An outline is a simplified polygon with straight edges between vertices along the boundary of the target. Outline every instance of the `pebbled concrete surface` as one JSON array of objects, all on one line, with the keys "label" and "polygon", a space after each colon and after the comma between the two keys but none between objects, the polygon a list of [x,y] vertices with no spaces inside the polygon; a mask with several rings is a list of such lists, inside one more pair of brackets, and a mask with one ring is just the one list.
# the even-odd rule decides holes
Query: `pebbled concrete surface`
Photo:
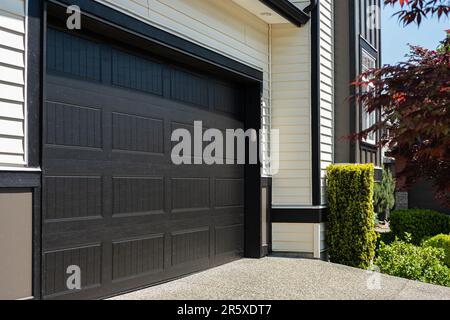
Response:
[{"label": "pebbled concrete surface", "polygon": [[[432,285],[390,276],[370,273],[363,270],[316,260],[287,258],[268,257],[260,260],[244,259],[164,284],[110,298],[118,300],[156,300],[160,299],[191,300],[206,300],[210,299],[225,300],[271,300],[275,299],[284,300],[302,300],[325,299],[339,300],[346,299],[381,300],[410,299],[440,299],[450,300],[450,288]],[[380,289],[369,290],[367,284],[368,282]]]}]

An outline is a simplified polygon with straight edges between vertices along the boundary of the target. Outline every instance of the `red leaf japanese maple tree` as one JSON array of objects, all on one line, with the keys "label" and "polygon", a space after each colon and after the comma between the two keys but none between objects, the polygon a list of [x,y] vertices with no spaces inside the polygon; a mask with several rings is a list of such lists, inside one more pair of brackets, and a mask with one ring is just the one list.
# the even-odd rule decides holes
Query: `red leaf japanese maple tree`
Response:
[{"label": "red leaf japanese maple tree", "polygon": [[[416,46],[412,46],[407,61],[370,70],[360,75],[353,84],[359,88],[369,86],[371,90],[361,90],[355,96],[356,100],[370,112],[381,110],[380,120],[368,129],[355,134],[354,138],[362,140],[371,132],[378,131],[381,135],[379,146],[387,146],[388,151],[387,155],[395,158],[397,178],[397,188],[402,189],[407,188],[422,178],[428,179],[432,182],[437,200],[450,207],[450,34],[448,30],[448,35],[437,50],[429,50]],[[384,0],[386,5],[400,4],[402,9],[397,14],[401,22],[406,25],[414,22],[420,24],[423,17],[430,16],[447,17],[450,11],[450,0]]]}]

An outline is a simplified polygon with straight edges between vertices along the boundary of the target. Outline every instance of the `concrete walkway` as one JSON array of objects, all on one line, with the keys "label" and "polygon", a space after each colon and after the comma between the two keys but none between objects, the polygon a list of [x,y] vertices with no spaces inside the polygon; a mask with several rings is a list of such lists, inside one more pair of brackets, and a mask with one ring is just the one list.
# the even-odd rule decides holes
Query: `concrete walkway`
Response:
[{"label": "concrete walkway", "polygon": [[[279,299],[283,300],[318,299],[384,299],[388,300],[397,299],[450,299],[450,288],[431,285],[385,275],[374,275],[362,270],[315,260],[268,257],[260,260],[244,259],[164,284],[112,298],[113,299],[142,299],[146,300],[163,299],[193,299],[198,300],[212,299],[227,300],[246,299],[250,300],[259,299]],[[381,289],[369,290],[367,283],[376,287]]]}]

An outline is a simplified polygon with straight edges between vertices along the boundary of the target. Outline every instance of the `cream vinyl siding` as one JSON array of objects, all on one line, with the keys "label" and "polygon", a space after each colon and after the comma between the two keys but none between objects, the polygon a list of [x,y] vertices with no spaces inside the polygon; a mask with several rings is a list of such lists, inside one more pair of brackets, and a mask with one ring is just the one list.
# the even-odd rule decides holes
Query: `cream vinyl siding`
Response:
[{"label": "cream vinyl siding", "polygon": [[321,173],[321,196],[322,204],[326,204],[326,185],[325,176],[327,167],[334,162],[334,128],[333,126],[334,98],[334,25],[333,0],[320,0],[319,44],[320,46],[319,50],[320,72],[319,78],[320,94],[319,100],[320,102],[320,121],[321,125],[320,129]]},{"label": "cream vinyl siding", "polygon": [[273,191],[272,201],[274,206],[295,206],[311,204],[311,143],[310,94],[311,90],[310,83],[311,66],[310,23],[300,28],[287,24],[272,25],[272,67],[271,85],[272,89],[272,127],[279,130],[280,138],[280,159],[279,172],[273,176]]},{"label": "cream vinyl siding", "polygon": [[272,223],[272,250],[276,252],[289,252],[308,253],[312,253],[314,249],[313,243],[314,233],[314,225],[312,224],[281,223]]},{"label": "cream vinyl siding", "polygon": [[1,0],[0,3],[0,167],[23,166],[25,163],[25,143],[24,139],[25,131],[25,42],[25,15],[26,1],[22,0]]},{"label": "cream vinyl siding", "polygon": [[149,24],[205,47],[264,72],[264,98],[268,100],[269,94],[268,68],[269,50],[268,36],[269,25],[235,3],[227,0],[95,0],[141,20]]},{"label": "cream vinyl siding", "polygon": [[306,254],[315,258],[320,258],[322,253],[326,250],[325,235],[325,230],[326,226],[325,223],[316,224],[310,223],[272,223],[272,250],[275,252],[292,252]]}]

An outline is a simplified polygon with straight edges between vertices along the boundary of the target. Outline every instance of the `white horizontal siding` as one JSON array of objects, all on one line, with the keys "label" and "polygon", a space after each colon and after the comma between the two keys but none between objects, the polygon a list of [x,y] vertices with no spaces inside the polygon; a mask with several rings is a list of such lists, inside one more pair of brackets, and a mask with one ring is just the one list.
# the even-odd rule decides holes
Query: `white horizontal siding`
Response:
[{"label": "white horizontal siding", "polygon": [[[280,136],[280,157],[279,172],[273,178],[272,202],[274,206],[285,205],[292,205],[296,206],[311,204],[311,178],[310,95],[310,28],[309,24],[301,28],[296,27],[289,24],[272,25],[272,77],[271,82],[272,90],[272,127],[279,130]],[[293,244],[282,243],[277,244],[279,250],[286,249]],[[304,251],[310,248],[303,247]]]},{"label": "white horizontal siding", "polygon": [[8,66],[4,66],[0,65],[0,81],[13,83],[14,84],[24,85],[24,69],[21,67]]},{"label": "white horizontal siding", "polygon": [[272,250],[275,252],[286,252],[309,253],[313,253],[314,245],[314,224],[307,224],[285,223],[272,223]]},{"label": "white horizontal siding", "polygon": [[326,227],[325,223],[316,224],[312,223],[272,223],[272,250],[275,252],[290,252],[311,254],[315,258],[320,258],[322,252],[326,251],[325,235]]},{"label": "white horizontal siding", "polygon": [[25,46],[24,41],[24,35],[19,34],[12,32],[9,30],[1,30],[0,28],[0,33],[1,45],[4,46],[21,51],[24,51]]},{"label": "white horizontal siding", "polygon": [[23,142],[22,138],[18,137],[10,137],[0,136],[0,142],[2,153],[0,154],[11,155],[18,155],[23,154],[24,150],[23,149]]},{"label": "white horizontal siding", "polygon": [[320,258],[321,253],[326,250],[326,224],[324,223],[317,224],[309,223],[272,223],[272,250],[275,252],[288,252],[305,253],[313,255],[316,258]]},{"label": "white horizontal siding", "polygon": [[[273,127],[280,129],[280,173],[273,177],[273,205],[298,206],[312,203],[311,176],[312,167],[311,144],[311,104],[310,93],[311,87],[310,58],[311,48],[310,28],[309,24],[301,29],[296,29],[291,26],[272,26],[272,82],[273,94],[272,109]],[[331,7],[331,1],[323,1],[320,15],[321,27],[319,37],[320,49],[319,53],[320,73],[319,77],[320,85],[320,117],[321,125],[320,148],[321,152],[320,161],[320,167],[324,169],[333,161],[333,60],[332,37],[333,31]],[[277,252],[292,252],[309,254],[316,258],[320,258],[322,252],[326,250],[325,224],[291,223],[272,223],[272,251]],[[292,2],[302,8],[310,4],[310,1],[293,0]],[[325,193],[323,188],[321,199],[325,200]],[[281,29],[277,35],[277,28]]]},{"label": "white horizontal siding", "polygon": [[26,1],[22,0],[2,0],[0,3],[0,166],[6,167],[25,164],[25,152],[24,148],[25,140],[25,111],[24,107],[25,99],[25,12]]},{"label": "white horizontal siding", "polygon": [[334,128],[333,124],[334,98],[334,33],[333,0],[320,0],[319,26],[319,66],[320,72],[319,77],[320,95],[319,99],[320,103],[320,140],[321,194],[322,205],[326,203],[325,169],[334,162]]},{"label": "white horizontal siding", "polygon": [[12,66],[19,67],[24,67],[24,61],[23,52],[13,50],[9,48],[4,48],[0,47],[0,63]]},{"label": "white horizontal siding", "polygon": [[7,118],[19,119],[23,119],[24,115],[23,104],[19,102],[13,102],[1,101],[0,99],[0,117]]}]

